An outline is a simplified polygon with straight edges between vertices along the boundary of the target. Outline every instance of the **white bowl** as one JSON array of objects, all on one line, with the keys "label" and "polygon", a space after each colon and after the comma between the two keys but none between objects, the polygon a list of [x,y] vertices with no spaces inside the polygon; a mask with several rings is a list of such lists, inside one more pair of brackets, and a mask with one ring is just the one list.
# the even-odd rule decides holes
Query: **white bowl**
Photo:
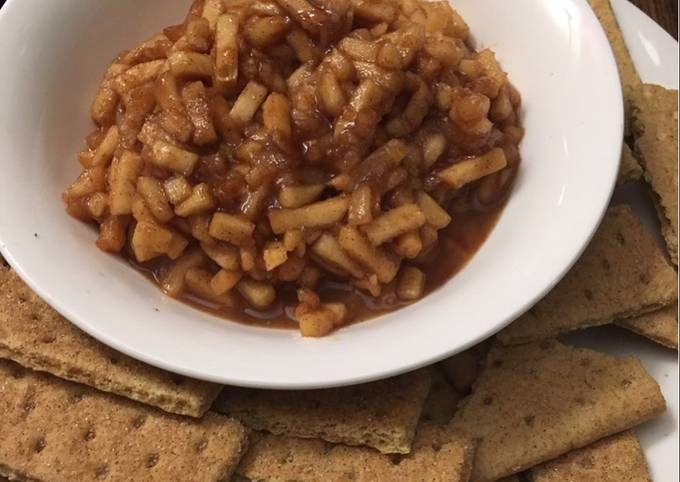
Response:
[{"label": "white bowl", "polygon": [[150,364],[193,377],[236,385],[277,388],[313,388],[364,382],[419,367],[455,353],[498,331],[543,296],[575,261],[594,232],[607,205],[616,177],[623,129],[622,103],[616,68],[604,33],[584,0],[459,0],[454,3],[469,23],[480,47],[492,47],[524,97],[526,137],[522,147],[524,163],[514,192],[493,234],[464,270],[428,298],[400,311],[346,328],[324,339],[303,339],[295,332],[245,326],[206,315],[167,297],[125,262],[101,253],[95,246],[95,231],[67,216],[59,195],[79,171],[73,156],[91,127],[87,109],[103,71],[116,54],[182,18],[190,0],[10,0],[0,12],[0,64],[4,67],[0,94],[0,247],[3,255],[31,287],[72,322],[106,344]]}]

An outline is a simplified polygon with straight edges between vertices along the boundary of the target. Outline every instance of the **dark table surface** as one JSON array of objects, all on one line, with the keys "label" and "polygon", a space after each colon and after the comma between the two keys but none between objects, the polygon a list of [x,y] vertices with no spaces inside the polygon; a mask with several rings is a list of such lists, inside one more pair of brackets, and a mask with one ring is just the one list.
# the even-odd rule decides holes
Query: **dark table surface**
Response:
[{"label": "dark table surface", "polygon": [[[678,4],[676,0],[629,0],[654,19],[677,40],[678,38]],[[0,0],[0,8],[4,4],[5,0]]]},{"label": "dark table surface", "polygon": [[629,0],[655,20],[677,40],[678,38],[678,4],[676,0]]}]

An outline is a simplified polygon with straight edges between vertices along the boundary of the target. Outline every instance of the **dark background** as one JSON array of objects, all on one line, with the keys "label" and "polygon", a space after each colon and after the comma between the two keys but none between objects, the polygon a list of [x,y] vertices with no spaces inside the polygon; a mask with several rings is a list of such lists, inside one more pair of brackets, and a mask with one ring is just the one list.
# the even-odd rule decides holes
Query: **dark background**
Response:
[{"label": "dark background", "polygon": [[677,40],[678,38],[678,3],[674,0],[630,0],[635,4],[653,18]]},{"label": "dark background", "polygon": [[[633,3],[646,12],[649,16],[653,18],[677,40],[678,38],[678,4],[676,0],[629,0]],[[0,9],[5,2],[5,0],[0,0]],[[95,0],[81,0],[84,1],[97,1]]]}]

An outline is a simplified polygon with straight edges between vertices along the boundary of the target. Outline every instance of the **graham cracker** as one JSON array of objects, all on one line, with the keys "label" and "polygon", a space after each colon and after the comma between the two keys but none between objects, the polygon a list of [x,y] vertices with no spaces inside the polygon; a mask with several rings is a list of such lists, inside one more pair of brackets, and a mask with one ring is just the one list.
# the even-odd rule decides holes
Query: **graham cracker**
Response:
[{"label": "graham cracker", "polygon": [[617,182],[619,184],[640,180],[643,175],[643,170],[635,157],[630,147],[625,143],[623,143],[620,164]]},{"label": "graham cracker", "polygon": [[635,139],[635,149],[644,170],[644,176],[652,188],[660,220],[670,256],[676,267],[678,263],[678,206],[677,202],[678,190],[678,90],[669,90],[657,85],[643,84],[633,91],[632,100],[633,131]]},{"label": "graham cracker", "polygon": [[677,299],[676,273],[655,241],[628,206],[622,205],[610,209],[590,244],[572,269],[545,298],[517,320],[499,333],[498,338],[505,344],[515,344],[553,337],[574,330],[610,323],[617,319],[641,315],[661,309]]},{"label": "graham cracker", "polygon": [[446,425],[452,418],[462,397],[454,388],[447,379],[442,369],[439,365],[434,365],[429,368],[431,379],[431,385],[430,390],[422,411],[421,420],[427,421],[441,425]]},{"label": "graham cracker", "polygon": [[150,366],[119,353],[85,334],[60,315],[30,290],[11,269],[0,267],[0,358],[10,359],[24,366],[40,371],[48,372],[59,377],[94,387],[100,390],[110,392],[160,408],[168,412],[199,417],[207,411],[219,392],[220,386],[183,377]]},{"label": "graham cracker", "polygon": [[621,30],[609,0],[587,0],[601,24],[606,34],[612,49],[617,65],[622,88],[626,113],[626,132],[629,132],[630,124],[630,105],[629,100],[633,90],[642,83],[631,57]]},{"label": "graham cracker", "polygon": [[535,467],[530,472],[530,481],[535,482],[563,482],[567,481],[590,482],[651,482],[646,460],[637,438],[632,431],[627,431],[602,440],[582,449],[573,451],[557,459]]},{"label": "graham cracker", "polygon": [[439,364],[457,392],[463,395],[468,395],[482,368],[491,345],[490,341],[487,340],[453,356],[441,361]]},{"label": "graham cracker", "polygon": [[637,317],[620,320],[617,321],[616,324],[666,347],[677,350],[678,346],[678,304],[676,303],[658,311]]},{"label": "graham cracker", "polygon": [[220,415],[209,413],[199,420],[170,414],[123,398],[27,369],[8,361],[0,361],[0,468],[0,474],[12,479],[40,482],[67,482],[92,480],[121,481],[161,481],[178,480],[178,475],[191,474],[191,481],[217,482],[229,477],[247,448],[247,431],[241,424]]},{"label": "graham cracker", "polygon": [[490,352],[485,369],[476,383],[472,395],[460,406],[449,427],[478,441],[471,482],[489,482],[520,472],[611,435],[627,430],[665,411],[665,402],[658,385],[645,370],[637,358],[616,358],[585,349],[567,347],[554,340],[545,340],[541,342],[511,347],[497,346]]},{"label": "graham cracker", "polygon": [[238,474],[252,481],[263,482],[337,482],[341,481],[364,482],[393,482],[416,481],[439,482],[468,482],[473,456],[473,443],[464,437],[450,432],[444,427],[425,423],[420,426],[413,445],[413,451],[407,456],[390,456],[381,454],[373,449],[329,444],[320,440],[299,439],[268,434],[254,435],[250,448],[237,469]]},{"label": "graham cracker", "polygon": [[328,442],[371,446],[384,453],[406,453],[410,451],[417,424],[430,388],[430,377],[427,370],[419,370],[398,377],[355,386],[320,390],[288,391],[266,390],[226,387],[213,406],[214,410],[236,418],[251,428],[276,434],[304,438],[319,438]]}]

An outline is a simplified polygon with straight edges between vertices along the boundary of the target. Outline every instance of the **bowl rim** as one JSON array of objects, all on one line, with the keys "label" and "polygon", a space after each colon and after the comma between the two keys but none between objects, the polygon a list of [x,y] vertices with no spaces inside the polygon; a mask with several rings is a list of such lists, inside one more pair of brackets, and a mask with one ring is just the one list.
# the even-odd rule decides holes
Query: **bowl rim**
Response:
[{"label": "bowl rim", "polygon": [[[504,317],[505,322],[479,333],[476,337],[448,352],[434,354],[417,362],[396,366],[390,370],[383,370],[378,373],[371,373],[345,377],[328,383],[316,381],[291,383],[287,381],[273,382],[209,375],[199,370],[192,369],[135,349],[101,331],[96,325],[85,321],[61,300],[57,298],[36,279],[28,273],[3,241],[3,236],[0,231],[0,253],[26,284],[51,306],[79,328],[103,343],[123,353],[157,367],[195,378],[209,381],[249,387],[287,389],[306,389],[350,385],[387,377],[423,367],[458,352],[462,351],[491,336],[510,323],[541,299],[556,285],[578,260],[594,235],[608,207],[608,202],[615,188],[615,176],[613,176],[606,196],[607,202],[598,207],[594,223],[587,229],[588,233],[579,249],[574,252],[569,263],[557,270],[551,281],[525,303]],[[582,8],[586,8],[592,18],[598,26],[600,41],[609,46],[604,30],[596,19],[586,0],[566,0],[575,3],[579,3]],[[623,139],[623,102],[620,83],[618,83],[618,106],[616,116],[620,138]],[[9,19],[17,5],[22,4],[17,0],[9,0],[0,12],[0,26]],[[619,78],[618,72],[611,48],[609,47],[607,65],[602,66]]]}]

